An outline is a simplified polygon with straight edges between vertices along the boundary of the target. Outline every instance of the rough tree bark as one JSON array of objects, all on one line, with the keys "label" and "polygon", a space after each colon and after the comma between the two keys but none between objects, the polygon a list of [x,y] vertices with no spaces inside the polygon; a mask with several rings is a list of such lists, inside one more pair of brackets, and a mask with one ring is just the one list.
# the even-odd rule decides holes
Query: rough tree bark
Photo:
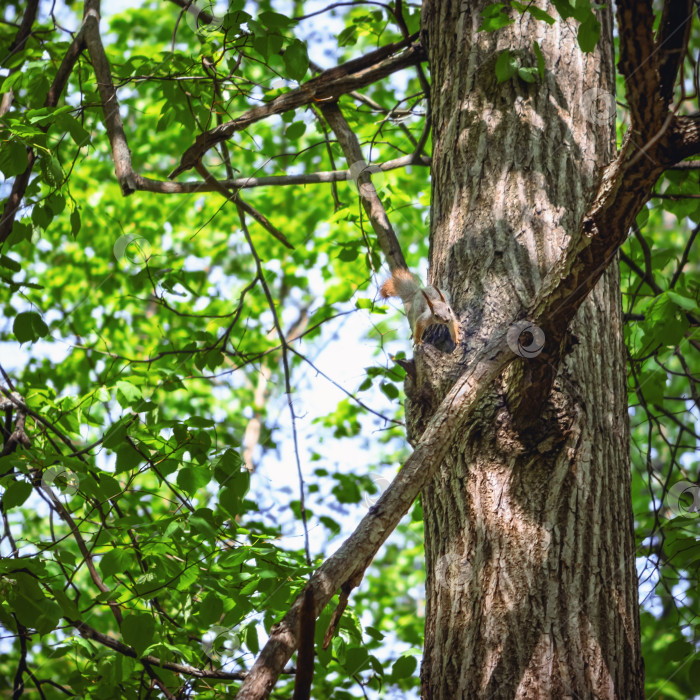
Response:
[{"label": "rough tree bark", "polygon": [[[612,264],[577,313],[568,342],[569,350],[543,403],[528,400],[528,385],[538,380],[537,363],[547,363],[547,352],[514,362],[483,400],[423,494],[427,572],[425,654],[421,673],[423,698],[643,698],[643,665],[640,648],[630,477],[626,377],[618,264]],[[492,34],[478,31],[486,1],[428,0],[423,7],[423,37],[432,76],[433,152],[433,191],[429,282],[449,291],[467,337],[466,347],[450,354],[427,345],[416,353],[416,378],[406,380],[409,438],[415,442],[463,368],[466,358],[512,321],[514,310],[530,307],[544,277],[563,253],[597,191],[602,169],[615,155],[614,66],[611,9],[599,11],[603,34],[594,54],[582,54],[573,31],[562,20],[550,27],[526,14],[512,26]],[[508,48],[526,64],[537,65],[532,42],[538,40],[545,56],[546,78],[533,84],[515,80],[497,84],[494,67],[499,51]]]}]

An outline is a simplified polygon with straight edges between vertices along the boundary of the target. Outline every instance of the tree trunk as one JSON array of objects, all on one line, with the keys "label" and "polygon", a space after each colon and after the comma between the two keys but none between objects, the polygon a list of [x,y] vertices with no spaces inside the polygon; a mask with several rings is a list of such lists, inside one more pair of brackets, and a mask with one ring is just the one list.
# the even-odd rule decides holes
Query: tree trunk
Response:
[{"label": "tree trunk", "polygon": [[[630,479],[626,376],[618,264],[612,264],[581,308],[571,328],[570,349],[557,369],[554,385],[542,404],[526,405],[536,357],[517,360],[485,400],[423,494],[427,566],[425,654],[421,673],[423,698],[643,698],[643,663],[641,659]],[[559,20],[551,27],[527,14],[510,26],[493,33],[478,32],[487,1],[426,0],[423,10],[423,35],[432,75],[433,171],[430,282],[448,290],[461,321],[468,354],[481,345],[531,301],[545,274],[560,258],[597,188],[602,167],[610,161],[615,149],[614,64],[610,7],[598,12],[603,34],[594,53],[583,54],[577,44],[575,20]],[[409,436],[414,442],[463,367],[463,347],[449,354],[443,328],[434,328],[416,354],[416,378],[406,384]],[[532,42],[538,40],[545,57],[545,78],[529,84],[516,77],[498,85],[494,72],[499,51],[507,48],[525,65],[538,65]]]}]

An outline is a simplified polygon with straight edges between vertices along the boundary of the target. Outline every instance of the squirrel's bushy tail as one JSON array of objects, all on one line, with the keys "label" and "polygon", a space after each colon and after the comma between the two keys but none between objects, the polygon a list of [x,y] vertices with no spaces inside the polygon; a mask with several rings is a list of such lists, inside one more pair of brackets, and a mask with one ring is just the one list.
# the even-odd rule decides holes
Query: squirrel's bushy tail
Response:
[{"label": "squirrel's bushy tail", "polygon": [[394,297],[400,297],[404,303],[411,301],[415,295],[420,290],[420,286],[416,281],[410,271],[404,268],[400,268],[392,271],[392,276],[383,283],[380,289],[380,294],[383,298]]}]

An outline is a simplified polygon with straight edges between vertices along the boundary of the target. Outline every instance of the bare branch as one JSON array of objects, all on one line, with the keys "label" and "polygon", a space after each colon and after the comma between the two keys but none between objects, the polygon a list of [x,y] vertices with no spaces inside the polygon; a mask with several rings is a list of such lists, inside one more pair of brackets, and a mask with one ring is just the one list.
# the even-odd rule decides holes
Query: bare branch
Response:
[{"label": "bare branch", "polygon": [[684,268],[688,261],[692,247],[697,236],[700,231],[700,224],[698,224],[692,231],[682,255],[670,283],[669,288],[673,289],[684,270]]},{"label": "bare branch", "polygon": [[[341,181],[352,180],[353,176],[349,170],[333,170],[313,173],[305,173],[294,175],[256,176],[241,177],[230,180],[218,180],[225,188],[246,189],[268,186],[285,186],[315,184],[332,183]],[[217,186],[204,182],[187,182],[181,183],[155,180],[136,174],[137,189],[164,194],[205,192],[218,191]],[[419,160],[410,155],[387,161],[383,163],[372,164],[372,168],[384,172],[414,165],[430,167],[430,159],[423,155]]]},{"label": "bare branch", "polygon": [[684,162],[678,163],[667,169],[677,171],[686,170],[700,170],[700,161],[691,161],[689,162]]},{"label": "bare branch", "polygon": [[358,140],[336,103],[319,104],[320,110],[334,133],[343,150],[347,162],[356,180],[362,203],[377,237],[379,245],[382,250],[391,270],[407,267],[398,239],[392,227],[382,203],[375,189]]},{"label": "bare branch", "polygon": [[625,79],[628,101],[631,117],[631,129],[645,140],[656,132],[666,116],[667,106],[663,100],[658,99],[660,84],[657,55],[653,34],[654,15],[651,0],[617,0],[617,22],[620,39],[620,56],[618,67]]},{"label": "bare branch", "polygon": [[[227,672],[219,670],[212,670],[202,669],[188,665],[166,661],[150,655],[139,657],[135,650],[129,646],[109,635],[102,633],[79,620],[73,620],[65,618],[72,626],[76,628],[82,637],[95,641],[117,652],[129,657],[139,659],[143,662],[182,674],[199,678],[226,680],[242,680],[248,675],[244,672]],[[292,670],[285,670],[284,673],[292,673]]]},{"label": "bare branch", "polygon": [[119,105],[108,62],[99,32],[100,10],[99,0],[86,0],[83,24],[86,45],[92,62],[95,75],[105,117],[105,125],[111,145],[117,179],[124,195],[129,195],[137,189],[131,161],[130,152],[119,111]]},{"label": "bare branch", "polygon": [[693,0],[665,0],[657,35],[656,50],[660,51],[659,69],[661,88],[661,94],[667,107],[672,99],[676,80],[684,59],[689,37],[693,12]]},{"label": "bare branch", "polygon": [[667,135],[667,142],[665,145],[665,157],[676,164],[686,158],[694,156],[700,153],[700,112],[695,112],[694,114],[678,116],[675,117]]},{"label": "bare branch", "polygon": [[206,152],[219,143],[227,140],[235,133],[262,119],[307,105],[325,100],[336,100],[339,96],[363,87],[417,62],[424,60],[424,53],[414,34],[406,40],[384,46],[364,56],[328,70],[310,80],[299,87],[276,98],[269,103],[249,110],[236,119],[222,124],[197,136],[193,145],[185,151],[178,166],[169,175],[170,179],[194,167]]}]

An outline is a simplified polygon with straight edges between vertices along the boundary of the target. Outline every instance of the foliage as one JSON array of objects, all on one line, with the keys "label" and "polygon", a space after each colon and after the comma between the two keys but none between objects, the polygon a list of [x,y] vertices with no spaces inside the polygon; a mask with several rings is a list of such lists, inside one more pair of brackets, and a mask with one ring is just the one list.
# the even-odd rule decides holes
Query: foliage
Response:
[{"label": "foliage", "polygon": [[[235,207],[215,192],[167,195],[141,191],[125,198],[117,185],[101,100],[90,59],[82,54],[57,107],[44,104],[79,17],[69,8],[41,16],[25,46],[7,56],[25,3],[9,3],[0,29],[1,93],[14,92],[14,103],[0,123],[2,196],[27,166],[29,147],[37,157],[22,208],[0,254],[2,364],[31,411],[26,420],[32,447],[0,457],[4,528],[0,564],[0,623],[4,627],[0,684],[11,688],[19,664],[27,663],[27,695],[34,683],[49,697],[63,697],[60,686],[83,698],[141,697],[149,686],[201,698],[227,697],[237,685],[236,672],[248,669],[271,628],[299,593],[309,573],[358,519],[384,481],[370,476],[368,463],[384,474],[406,458],[402,426],[366,411],[368,405],[389,415],[399,403],[403,376],[387,350],[406,346],[406,327],[374,299],[381,257],[352,181],[242,189],[239,197],[272,221],[293,246],[292,250],[248,217],[249,244]],[[698,170],[667,171],[624,251],[622,267],[629,360],[634,510],[642,578],[642,618],[648,689],[660,698],[689,698],[700,678],[697,517],[669,503],[669,487],[680,479],[697,482],[697,392],[698,256],[694,241],[700,221]],[[276,4],[234,2],[210,23],[165,3],[148,1],[103,20],[102,32],[135,169],[140,175],[163,181],[198,134],[288,92],[314,73],[312,19],[296,1],[293,16]],[[418,503],[355,594],[328,651],[321,644],[333,607],[329,605],[317,624],[317,658],[314,687],[317,697],[352,698],[368,693],[407,697],[418,688],[416,657],[422,645],[422,525]],[[343,170],[346,162],[314,105],[253,124],[208,155],[206,165],[218,177],[246,178]],[[414,153],[424,128],[425,102],[415,68],[340,100],[370,164]],[[327,13],[334,36],[320,42],[338,64],[419,30],[419,8],[404,7],[402,18],[370,3]],[[415,270],[427,256],[429,169],[415,165],[374,175],[377,188]],[[309,362],[328,345],[343,358],[358,336],[342,330],[348,318],[376,349],[374,363],[351,391],[321,416],[312,412],[326,381]],[[310,435],[314,445],[301,455],[305,496],[271,491],[269,464],[281,472],[294,472],[290,435],[283,425],[288,400],[295,412],[297,431]],[[495,62],[496,79],[534,82],[544,71],[538,44],[523,55],[505,50]],[[553,2],[561,17],[577,20],[581,49],[593,50],[600,30],[592,3]],[[553,18],[529,3],[494,3],[484,14],[484,31],[496,31],[525,13],[548,24]],[[138,656],[232,673],[229,679],[199,678],[131,657]],[[283,676],[274,696],[290,697],[292,676]],[[306,522],[312,538],[310,562],[302,543]],[[116,603],[124,618],[119,626],[109,603]],[[260,439],[251,438],[250,425],[260,422]],[[278,319],[292,352],[274,329]],[[699,86],[691,64],[687,84]],[[81,623],[98,635],[77,633]]]}]

